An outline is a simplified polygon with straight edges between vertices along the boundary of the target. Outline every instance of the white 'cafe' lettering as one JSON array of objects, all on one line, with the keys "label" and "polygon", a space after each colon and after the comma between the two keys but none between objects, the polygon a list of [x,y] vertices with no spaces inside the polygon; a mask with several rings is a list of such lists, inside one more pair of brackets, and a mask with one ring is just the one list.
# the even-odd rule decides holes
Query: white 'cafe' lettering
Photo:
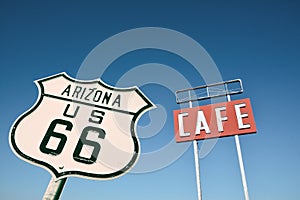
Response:
[{"label": "white 'cafe' lettering", "polygon": [[82,100],[96,102],[96,103],[100,102],[102,104],[110,105],[110,101],[111,102],[111,106],[116,106],[120,107],[121,99],[121,98],[120,94],[113,98],[113,101],[110,100],[112,100],[112,92],[104,92],[100,90],[97,90],[97,88],[90,88],[86,87],[76,86],[71,87],[71,84],[69,84],[63,91],[61,94],[61,95],[70,97]]}]

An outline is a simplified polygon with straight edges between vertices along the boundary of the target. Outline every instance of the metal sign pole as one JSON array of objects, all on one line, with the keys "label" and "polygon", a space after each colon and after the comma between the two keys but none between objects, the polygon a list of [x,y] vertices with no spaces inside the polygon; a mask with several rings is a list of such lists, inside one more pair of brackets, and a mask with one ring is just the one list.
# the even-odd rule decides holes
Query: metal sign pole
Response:
[{"label": "metal sign pole", "polygon": [[[242,180],[243,187],[244,191],[245,200],[249,200],[249,197],[247,185],[245,173],[244,166],[243,162],[241,149],[239,140],[239,136],[237,135],[235,135],[235,139],[236,147],[237,150],[239,163],[240,169]],[[227,94],[227,99],[229,103],[231,100],[231,98],[229,94]]]},{"label": "metal sign pole", "polygon": [[[198,148],[198,141],[196,140],[193,141],[194,155],[195,164],[196,176],[197,188],[197,192],[198,200],[202,200],[202,196],[200,180],[200,167],[199,163]],[[189,107],[192,108],[192,104],[190,90],[189,92],[189,99],[190,99],[189,103]]]},{"label": "metal sign pole", "polygon": [[202,198],[201,188],[200,179],[200,172],[198,153],[198,143],[195,139],[193,142],[194,152],[194,156],[195,164],[196,174],[197,188],[198,200],[201,200]]},{"label": "metal sign pole", "polygon": [[49,183],[47,188],[43,197],[43,200],[59,200],[61,194],[65,184],[67,180],[67,178],[63,178],[59,180],[56,180],[53,178],[52,177]]}]

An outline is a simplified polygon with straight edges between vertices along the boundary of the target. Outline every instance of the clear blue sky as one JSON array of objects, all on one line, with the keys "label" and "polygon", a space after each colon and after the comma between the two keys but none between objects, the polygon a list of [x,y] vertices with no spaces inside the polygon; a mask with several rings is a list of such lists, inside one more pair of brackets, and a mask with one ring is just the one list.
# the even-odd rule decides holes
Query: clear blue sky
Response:
[{"label": "clear blue sky", "polygon": [[[300,199],[299,186],[300,174],[299,115],[300,55],[300,5],[298,1],[202,1],[198,2],[186,1],[179,3],[175,1],[127,1],[113,1],[109,3],[74,1],[61,2],[57,1],[0,1],[0,60],[1,72],[0,87],[1,91],[0,150],[0,199],[16,200],[21,199],[41,199],[50,179],[50,174],[44,169],[23,161],[14,155],[9,146],[8,139],[10,128],[16,118],[31,107],[37,99],[38,93],[34,80],[65,71],[71,76],[76,77],[82,62],[93,48],[106,39],[120,32],[134,28],[145,27],[162,27],[172,29],[187,35],[202,45],[210,55],[216,64],[223,80],[239,78],[243,80],[245,92],[232,98],[237,99],[249,97],[251,100],[258,131],[255,135],[240,136],[250,198],[254,200]],[[196,184],[192,145],[183,154],[170,165],[149,173],[127,174],[115,180],[99,181],[77,178],[69,178],[62,195],[61,200],[100,199],[126,200],[143,199],[173,200],[196,199]],[[219,139],[212,151],[200,161],[203,200],[243,200],[243,191],[234,138]],[[159,63],[175,69],[185,76],[193,86],[205,84],[203,78],[197,75],[191,65],[177,55],[158,50],[143,49],[122,56],[111,65],[102,78],[108,84],[115,85],[123,74],[138,65],[150,63]],[[173,138],[173,119],[172,110],[179,109],[172,92],[158,84],[149,84],[140,88],[155,104],[163,105],[161,117],[166,116],[166,121],[160,131],[151,137],[141,139],[142,154],[157,151],[168,144]],[[139,125],[143,126],[150,122],[147,114],[141,118]],[[143,135],[143,128],[138,128],[138,135]],[[147,73],[140,77],[151,80]],[[167,74],[159,74],[163,77],[170,80]],[[160,163],[154,156],[153,163]]]}]

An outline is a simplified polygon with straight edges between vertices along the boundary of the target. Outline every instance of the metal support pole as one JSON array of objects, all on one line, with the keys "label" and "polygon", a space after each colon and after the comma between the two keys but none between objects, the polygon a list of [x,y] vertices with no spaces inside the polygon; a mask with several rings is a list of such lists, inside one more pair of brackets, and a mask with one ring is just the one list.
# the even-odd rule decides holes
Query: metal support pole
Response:
[{"label": "metal support pole", "polygon": [[43,200],[59,200],[61,194],[65,184],[67,180],[67,178],[59,179],[61,180],[56,180],[53,178],[52,177],[49,183],[47,188],[43,197]]},{"label": "metal support pole", "polygon": [[249,197],[247,185],[245,173],[243,162],[241,149],[238,135],[235,135],[236,148],[237,148],[238,157],[240,168],[242,179],[242,184],[243,184],[245,200],[249,200]]},{"label": "metal support pole", "polygon": [[[245,200],[249,200],[248,188],[247,185],[245,172],[244,167],[242,156],[242,154],[239,140],[239,136],[237,135],[235,135],[235,139],[236,147],[237,150],[239,163],[240,169],[242,180],[243,187],[244,191],[244,194]],[[230,95],[227,95],[227,99],[229,103],[231,100]]]},{"label": "metal support pole", "polygon": [[[198,143],[195,139],[193,142],[194,155],[195,165],[196,175],[197,191],[198,200],[202,200],[201,184],[200,181],[200,167],[199,163],[198,148]],[[191,108],[193,107],[192,104],[190,90],[189,92],[189,107]]]},{"label": "metal support pole", "polygon": [[201,200],[202,198],[201,188],[200,179],[200,168],[199,164],[198,149],[198,143],[195,139],[193,142],[194,152],[194,156],[195,164],[196,174],[197,188],[197,192],[198,200]]}]

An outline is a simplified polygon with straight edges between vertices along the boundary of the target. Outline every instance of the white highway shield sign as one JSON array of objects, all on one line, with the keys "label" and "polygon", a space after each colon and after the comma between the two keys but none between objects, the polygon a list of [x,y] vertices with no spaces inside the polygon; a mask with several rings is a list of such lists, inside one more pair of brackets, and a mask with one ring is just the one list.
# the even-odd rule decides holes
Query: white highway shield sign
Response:
[{"label": "white highway shield sign", "polygon": [[26,161],[32,162],[47,169],[58,179],[69,176],[80,176],[88,178],[105,179],[115,178],[127,172],[136,162],[138,158],[140,148],[138,139],[135,132],[136,124],[140,116],[146,111],[155,107],[137,87],[123,89],[110,87],[99,80],[89,81],[81,81],[72,79],[64,73],[62,73],[36,81],[39,88],[39,98],[34,106],[28,111],[18,118],[12,127],[10,137],[10,143],[11,147],[16,154]]}]

